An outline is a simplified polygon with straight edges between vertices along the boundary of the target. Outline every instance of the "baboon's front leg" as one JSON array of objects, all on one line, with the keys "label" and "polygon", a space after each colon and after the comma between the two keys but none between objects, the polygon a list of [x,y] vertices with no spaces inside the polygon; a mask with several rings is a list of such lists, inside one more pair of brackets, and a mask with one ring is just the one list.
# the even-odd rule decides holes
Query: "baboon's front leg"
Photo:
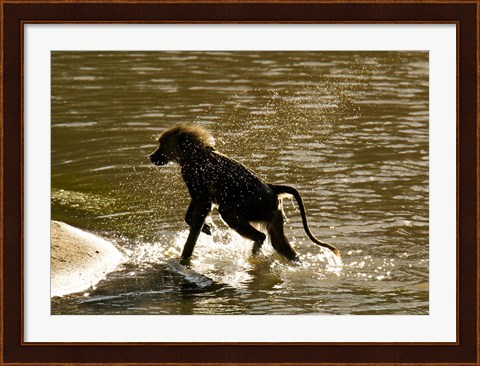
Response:
[{"label": "baboon's front leg", "polygon": [[194,208],[192,216],[192,220],[190,232],[182,252],[182,259],[188,259],[192,254],[197,240],[201,230],[204,224],[205,219],[207,216],[211,208],[211,202],[202,202],[194,204]]},{"label": "baboon's front leg", "polygon": [[[192,226],[193,214],[194,214],[195,206],[194,202],[195,201],[191,200],[187,210],[185,218],[185,222],[190,226]],[[208,224],[204,224],[201,231],[208,235],[211,235],[211,230]]]}]

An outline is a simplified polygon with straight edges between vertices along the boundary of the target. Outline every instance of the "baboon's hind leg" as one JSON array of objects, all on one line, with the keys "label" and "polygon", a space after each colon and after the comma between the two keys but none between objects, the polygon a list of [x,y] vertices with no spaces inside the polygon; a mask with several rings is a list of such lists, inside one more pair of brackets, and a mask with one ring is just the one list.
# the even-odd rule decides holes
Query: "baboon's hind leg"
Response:
[{"label": "baboon's hind leg", "polygon": [[228,208],[224,208],[220,207],[219,211],[223,219],[227,224],[227,225],[233,229],[242,236],[253,241],[254,243],[252,253],[253,255],[257,254],[266,238],[266,235],[253,227],[247,219],[242,215],[233,210],[229,210]]},{"label": "baboon's hind leg", "polygon": [[281,210],[278,210],[274,216],[274,218],[268,224],[267,228],[271,243],[273,247],[277,252],[285,257],[290,260],[294,261],[298,260],[298,256],[290,244],[285,236],[284,232],[283,219],[283,214]]}]

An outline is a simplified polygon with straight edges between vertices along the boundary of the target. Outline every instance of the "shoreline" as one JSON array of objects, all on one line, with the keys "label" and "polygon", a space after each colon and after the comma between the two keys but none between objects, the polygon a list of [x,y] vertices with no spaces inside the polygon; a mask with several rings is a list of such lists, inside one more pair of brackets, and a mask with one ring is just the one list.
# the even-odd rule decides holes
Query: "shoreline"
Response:
[{"label": "shoreline", "polygon": [[62,222],[51,220],[51,260],[50,264],[51,276],[51,297],[61,296],[86,291],[94,287],[111,272],[115,270],[124,260],[124,256],[112,243],[93,234],[74,227]]}]

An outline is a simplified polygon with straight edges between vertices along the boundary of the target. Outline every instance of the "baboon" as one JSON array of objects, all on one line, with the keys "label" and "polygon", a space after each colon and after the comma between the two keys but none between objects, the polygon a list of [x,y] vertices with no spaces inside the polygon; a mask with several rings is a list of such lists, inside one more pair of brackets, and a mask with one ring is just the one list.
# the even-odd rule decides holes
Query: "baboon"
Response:
[{"label": "baboon", "polygon": [[292,261],[298,261],[297,255],[284,234],[283,221],[283,213],[280,200],[281,195],[292,195],[298,203],[305,232],[313,242],[332,251],[338,257],[340,252],[333,246],[316,239],[310,231],[302,199],[298,191],[293,187],[269,184],[260,179],[247,167],[217,151],[214,147],[214,139],[208,131],[196,125],[183,125],[169,128],[161,134],[158,140],[159,146],[149,157],[150,161],[157,166],[166,164],[171,161],[181,165],[181,173],[190,194],[191,200],[184,219],[191,228],[181,255],[182,259],[186,260],[191,257],[200,231],[211,236],[211,229],[204,221],[215,203],[223,220],[243,237],[253,241],[252,255],[257,254],[266,238],[265,234],[252,226],[251,222],[259,222],[265,225],[273,247],[278,253]]}]

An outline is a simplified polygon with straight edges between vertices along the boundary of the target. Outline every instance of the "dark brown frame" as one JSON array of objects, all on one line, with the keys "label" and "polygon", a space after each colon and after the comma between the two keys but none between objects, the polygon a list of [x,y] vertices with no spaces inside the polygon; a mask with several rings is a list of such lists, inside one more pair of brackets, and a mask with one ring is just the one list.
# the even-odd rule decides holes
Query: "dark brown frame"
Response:
[{"label": "dark brown frame", "polygon": [[[354,363],[385,364],[424,364],[479,365],[479,285],[478,176],[479,99],[478,94],[479,20],[480,12],[479,1],[361,1],[222,1],[134,1],[70,0],[56,1],[0,0],[2,35],[1,59],[2,75],[1,102],[2,112],[0,164],[1,168],[1,235],[0,258],[2,265],[0,276],[1,303],[0,308],[0,364],[94,363],[98,364],[209,363],[281,363],[350,364]],[[457,51],[457,136],[457,341],[452,343],[258,343],[177,343],[137,344],[101,343],[94,344],[42,343],[23,343],[23,85],[23,24],[34,23],[159,23],[163,22],[202,23],[452,23],[457,25],[458,40]]]}]

